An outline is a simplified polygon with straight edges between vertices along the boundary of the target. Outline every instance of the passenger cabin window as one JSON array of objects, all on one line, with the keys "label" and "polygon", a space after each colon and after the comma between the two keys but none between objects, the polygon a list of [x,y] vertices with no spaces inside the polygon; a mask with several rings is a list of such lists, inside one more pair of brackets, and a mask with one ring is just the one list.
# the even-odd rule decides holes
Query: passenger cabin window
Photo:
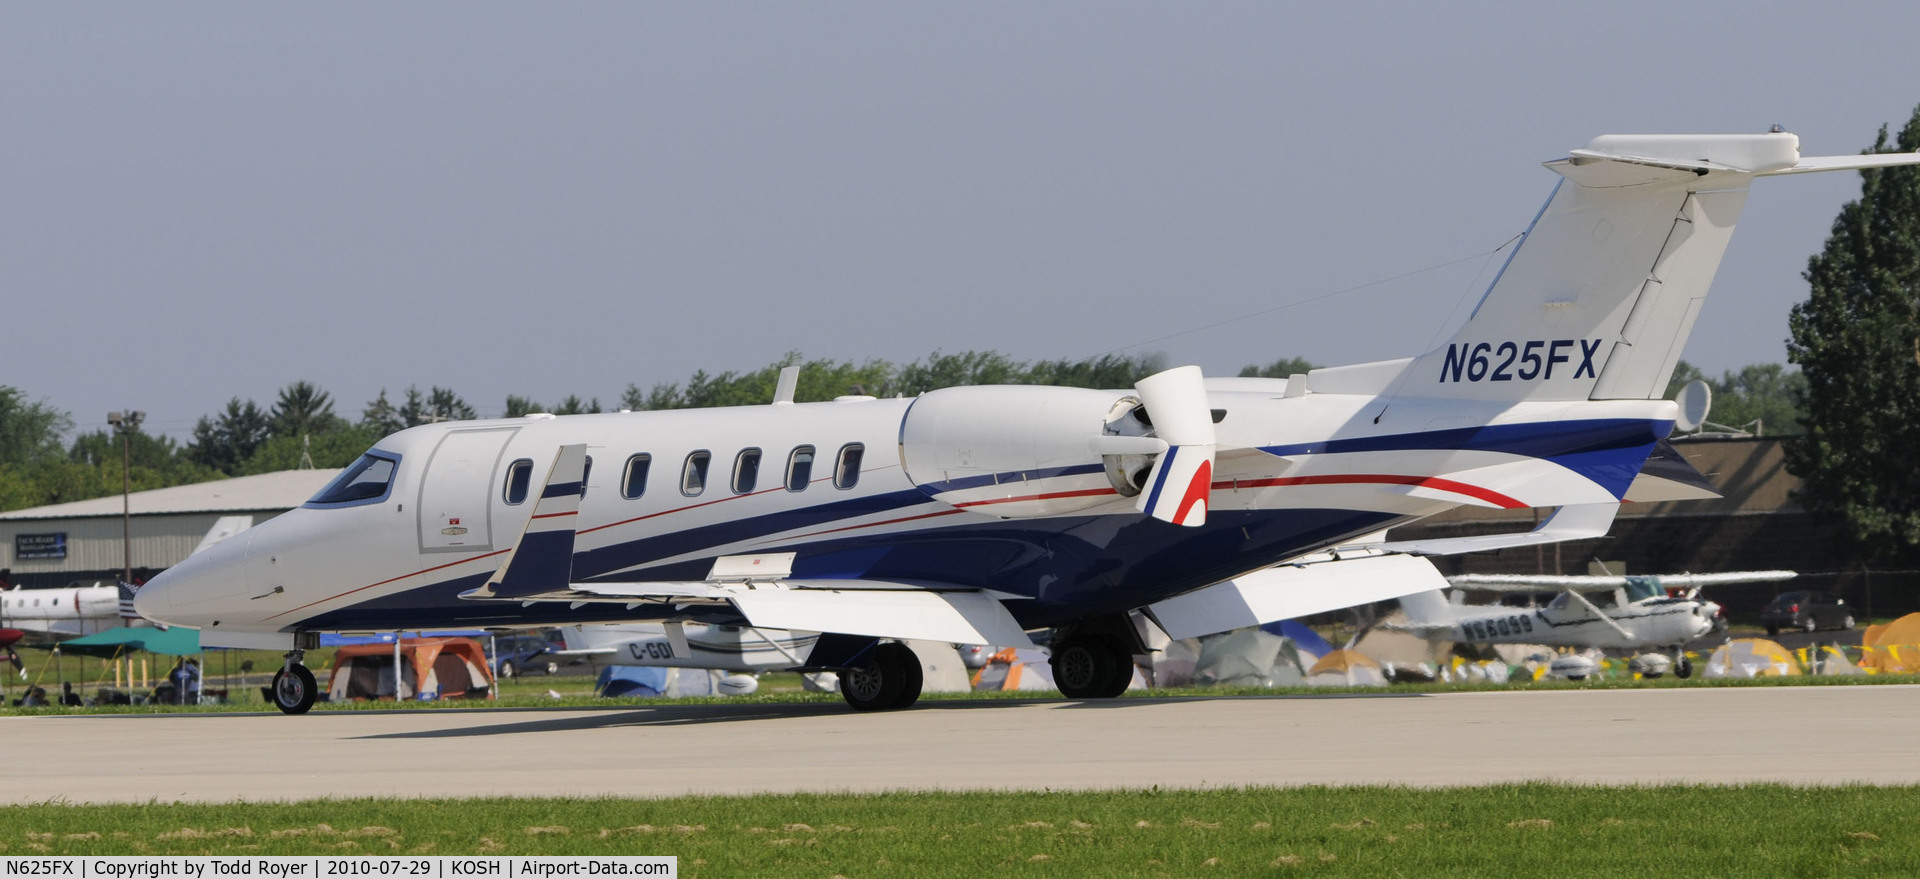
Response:
[{"label": "passenger cabin window", "polygon": [[633,454],[627,462],[622,482],[622,496],[627,499],[638,499],[644,494],[652,456],[646,453]]},{"label": "passenger cabin window", "polygon": [[508,505],[517,505],[523,503],[528,496],[533,462],[528,459],[520,459],[511,463],[508,468],[503,491],[503,498]]},{"label": "passenger cabin window", "polygon": [[307,503],[319,505],[337,505],[370,503],[383,500],[389,492],[397,465],[397,458],[367,453],[357,460],[312,498]]},{"label": "passenger cabin window", "polygon": [[689,454],[683,468],[681,490],[683,494],[690,497],[699,495],[704,491],[711,455],[709,451],[701,450]]},{"label": "passenger cabin window", "polygon": [[859,477],[864,448],[861,443],[851,443],[842,447],[839,453],[834,473],[834,483],[837,489],[851,489],[856,485]]},{"label": "passenger cabin window", "polygon": [[787,467],[785,485],[788,491],[795,492],[804,490],[811,481],[811,474],[816,448],[807,444],[795,448],[790,455]]},{"label": "passenger cabin window", "polygon": [[737,455],[732,477],[732,490],[737,494],[751,493],[756,486],[758,470],[762,452],[757,448],[749,448],[743,450]]}]

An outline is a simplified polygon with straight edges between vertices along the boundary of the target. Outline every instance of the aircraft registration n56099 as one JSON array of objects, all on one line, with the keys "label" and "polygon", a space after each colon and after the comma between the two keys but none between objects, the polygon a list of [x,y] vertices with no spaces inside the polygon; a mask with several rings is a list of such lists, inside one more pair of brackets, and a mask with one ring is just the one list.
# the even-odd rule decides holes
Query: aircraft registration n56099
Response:
[{"label": "aircraft registration n56099", "polygon": [[[920,666],[902,640],[1024,646],[1030,630],[1051,628],[1055,681],[1069,697],[1117,696],[1131,678],[1130,656],[1145,650],[1128,612],[1140,609],[1176,639],[1444,587],[1426,556],[1601,536],[1622,500],[1698,496],[1704,480],[1661,450],[1682,409],[1662,397],[1755,177],[1920,163],[1920,153],[1801,158],[1797,136],[1779,131],[1759,135],[1608,135],[1545,165],[1562,179],[1456,337],[1420,357],[1316,370],[1286,379],[1205,378],[1191,365],[1144,378],[1133,389],[956,386],[905,399],[793,404],[790,373],[770,406],[440,423],[383,438],[306,505],[202,552],[155,578],[135,599],[143,616],[202,629],[202,643],[289,649],[273,690],[283,711],[305,712],[315,692],[301,658],[322,631],[532,626],[627,621],[697,622],[821,633],[796,668],[838,671],[843,694],[856,709],[904,708],[918,698]],[[1529,532],[1431,541],[1389,541],[1386,530],[1461,505],[1554,508]]]}]

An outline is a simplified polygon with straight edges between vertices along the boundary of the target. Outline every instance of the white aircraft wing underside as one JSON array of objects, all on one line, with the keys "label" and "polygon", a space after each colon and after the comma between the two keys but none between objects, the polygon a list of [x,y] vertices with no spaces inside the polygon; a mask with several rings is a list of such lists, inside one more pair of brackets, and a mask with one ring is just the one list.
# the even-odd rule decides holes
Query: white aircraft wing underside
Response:
[{"label": "white aircraft wing underside", "polygon": [[912,584],[868,580],[780,581],[771,583],[652,582],[572,584],[567,590],[519,598],[525,602],[719,604],[731,605],[754,627],[1006,647],[1032,647],[1032,641],[996,597],[982,590],[936,590]]}]

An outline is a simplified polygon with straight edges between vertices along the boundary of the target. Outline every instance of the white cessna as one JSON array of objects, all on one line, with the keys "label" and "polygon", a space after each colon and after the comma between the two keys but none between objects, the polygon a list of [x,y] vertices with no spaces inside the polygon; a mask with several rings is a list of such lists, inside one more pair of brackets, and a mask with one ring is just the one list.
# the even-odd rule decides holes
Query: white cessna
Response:
[{"label": "white cessna", "polygon": [[1438,591],[1403,596],[1400,601],[1407,623],[1382,627],[1409,631],[1433,641],[1485,644],[1533,644],[1554,647],[1587,647],[1621,651],[1666,650],[1677,677],[1690,677],[1692,665],[1683,652],[1685,643],[1712,632],[1721,606],[1698,596],[1702,587],[1785,580],[1798,576],[1792,571],[1754,571],[1744,572],[1636,576],[1626,575],[1458,575],[1447,578],[1458,601],[1466,590],[1517,593],[1560,591],[1544,608],[1523,608],[1494,605],[1472,606],[1451,603]]},{"label": "white cessna", "polygon": [[[322,631],[538,626],[658,620],[822,632],[800,669],[839,671],[843,695],[857,709],[905,708],[918,697],[918,664],[901,639],[1027,647],[1027,630],[1051,628],[1055,679],[1069,697],[1114,696],[1127,686],[1140,641],[1127,612],[1141,608],[1176,639],[1438,588],[1445,582],[1422,556],[1599,536],[1681,409],[1662,395],[1755,177],[1920,162],[1920,154],[1802,158],[1792,133],[1603,137],[1546,166],[1562,179],[1458,335],[1421,357],[1325,369],[1280,379],[1206,379],[1191,365],[1159,373],[1126,390],[959,386],[904,399],[791,404],[791,374],[771,406],[442,423],[385,437],[305,505],[196,555],[155,578],[136,598],[143,616],[202,629],[202,643],[290,649],[273,689],[282,711],[306,711],[316,689],[301,660]],[[1533,532],[1413,543],[1385,541],[1384,530],[1461,505],[1558,508]]]}]

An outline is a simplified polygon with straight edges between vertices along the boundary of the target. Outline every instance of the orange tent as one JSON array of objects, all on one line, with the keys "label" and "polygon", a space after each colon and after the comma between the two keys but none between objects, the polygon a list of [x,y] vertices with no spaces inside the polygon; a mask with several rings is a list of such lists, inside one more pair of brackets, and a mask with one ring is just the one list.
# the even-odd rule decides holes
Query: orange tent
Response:
[{"label": "orange tent", "polygon": [[402,638],[400,645],[402,675],[396,682],[393,644],[348,645],[338,649],[328,684],[328,698],[332,701],[391,698],[410,699],[491,698],[491,676],[482,646],[472,638],[422,638]]},{"label": "orange tent", "polygon": [[1870,626],[1863,635],[1860,667],[1879,673],[1920,673],[1920,613],[1911,613],[1886,624]]}]

